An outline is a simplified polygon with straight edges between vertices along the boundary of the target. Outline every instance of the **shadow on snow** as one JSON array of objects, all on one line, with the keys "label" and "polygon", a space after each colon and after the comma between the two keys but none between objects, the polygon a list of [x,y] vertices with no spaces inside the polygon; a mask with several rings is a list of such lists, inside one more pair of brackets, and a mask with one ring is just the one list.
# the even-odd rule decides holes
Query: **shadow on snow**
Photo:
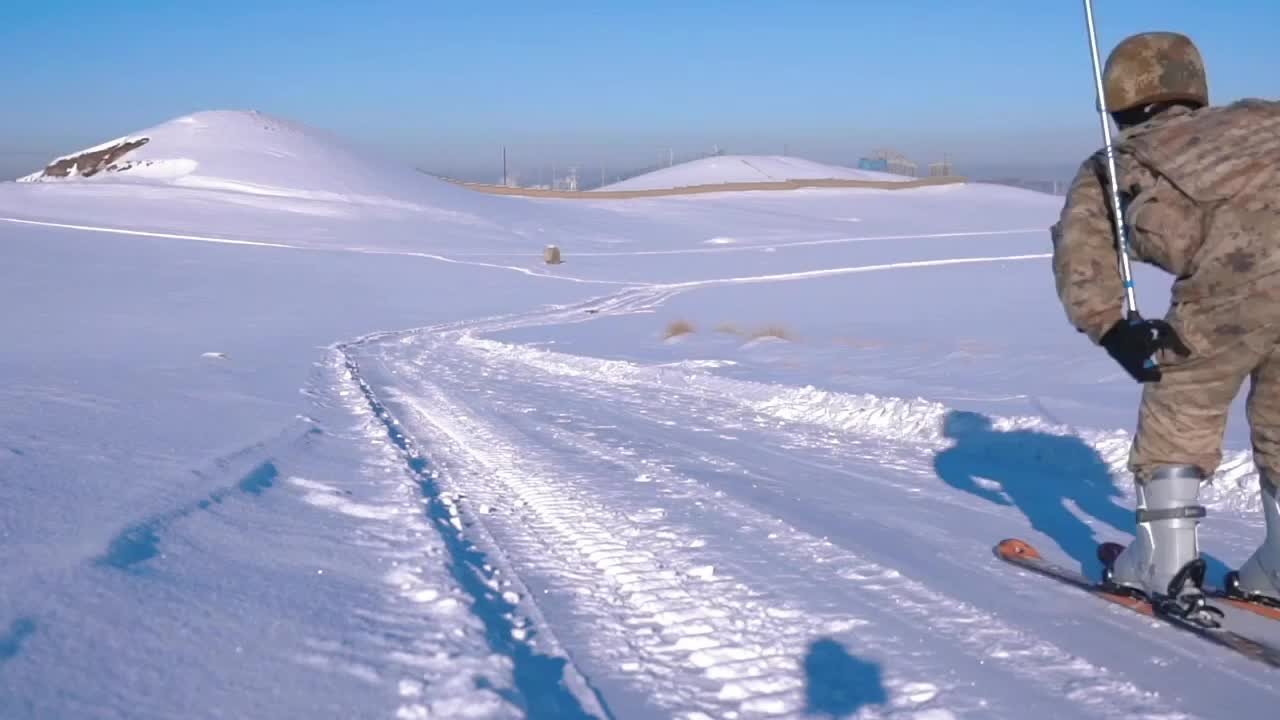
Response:
[{"label": "shadow on snow", "polygon": [[848,653],[840,643],[829,638],[823,638],[811,643],[803,663],[806,680],[806,714],[839,717],[852,716],[865,706],[886,704],[888,697],[881,678],[881,670],[878,664],[860,659]]},{"label": "shadow on snow", "polygon": [[36,624],[34,620],[24,617],[14,621],[4,634],[0,634],[0,665],[20,654],[24,643],[36,630]]},{"label": "shadow on snow", "polygon": [[[1068,508],[1070,502],[1082,513],[1132,537],[1136,528],[1133,508],[1118,503],[1124,498],[1108,466],[1098,452],[1080,438],[1026,430],[998,431],[987,415],[965,411],[951,411],[944,420],[944,435],[954,441],[954,446],[937,454],[934,463],[937,475],[949,485],[998,505],[1011,506],[1023,513],[1034,529],[1054,540],[1065,553],[1080,564],[1080,569],[1092,578],[1100,577],[1102,567],[1095,554],[1100,539],[1091,527]],[[1209,576],[1219,575],[1227,571],[1221,561],[1202,553],[1209,565]]]},{"label": "shadow on snow", "polygon": [[200,510],[207,510],[216,504],[220,504],[235,492],[259,496],[274,485],[280,473],[273,462],[266,461],[259,464],[236,482],[234,486],[215,490],[206,497],[164,513],[153,516],[126,528],[111,540],[102,555],[95,560],[96,565],[129,571],[159,554],[160,535],[171,524]]}]

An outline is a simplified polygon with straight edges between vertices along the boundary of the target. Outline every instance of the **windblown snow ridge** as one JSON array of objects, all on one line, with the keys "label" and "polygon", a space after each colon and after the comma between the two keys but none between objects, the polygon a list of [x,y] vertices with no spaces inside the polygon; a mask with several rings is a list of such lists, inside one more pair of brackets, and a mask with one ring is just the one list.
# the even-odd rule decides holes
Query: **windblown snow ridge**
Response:
[{"label": "windblown snow ridge", "polygon": [[[781,389],[774,397],[753,403],[753,410],[787,420],[820,425],[855,434],[944,446],[969,435],[986,432],[1011,433],[1030,431],[1040,434],[1077,438],[1094,450],[1113,475],[1128,476],[1127,462],[1132,441],[1132,434],[1123,430],[1079,429],[1047,422],[1035,416],[990,417],[972,412],[957,410],[939,402],[922,399],[889,398],[866,394],[858,396],[821,390],[809,387]],[[1227,454],[1204,498],[1205,505],[1216,510],[1258,510],[1261,503],[1256,493],[1258,476],[1249,451],[1236,451]],[[1092,454],[1065,454],[1049,458],[1041,456],[1038,444],[1000,444],[1000,462],[1010,466],[1051,464],[1069,473],[1077,469],[1083,476],[1096,459]]]},{"label": "windblown snow ridge", "polygon": [[[807,424],[865,438],[946,448],[961,438],[984,432],[1011,433],[1032,431],[1037,434],[1075,437],[1094,452],[1068,453],[1050,458],[1042,457],[1042,443],[1000,443],[1000,462],[1011,466],[1051,464],[1062,471],[1086,473],[1100,460],[1117,477],[1129,477],[1127,462],[1133,435],[1125,430],[1080,429],[1048,422],[1037,416],[993,417],[957,409],[936,401],[828,391],[809,386],[797,387],[726,378],[686,366],[650,366],[624,361],[578,356],[465,335],[458,342],[479,352],[520,362],[551,374],[582,378],[588,382],[638,386],[737,400],[747,411],[778,422]],[[1257,511],[1261,503],[1256,493],[1258,476],[1249,450],[1228,452],[1202,500],[1212,510]]]}]

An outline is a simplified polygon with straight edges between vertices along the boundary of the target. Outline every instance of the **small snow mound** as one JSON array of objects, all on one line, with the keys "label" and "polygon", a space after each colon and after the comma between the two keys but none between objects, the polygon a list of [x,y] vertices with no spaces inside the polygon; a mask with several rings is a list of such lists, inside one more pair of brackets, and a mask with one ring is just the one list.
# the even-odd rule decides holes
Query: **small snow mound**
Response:
[{"label": "small snow mound", "polygon": [[713,359],[689,359],[655,365],[659,367],[695,370],[700,369],[713,369],[736,366],[738,362],[733,360]]},{"label": "small snow mound", "polygon": [[704,241],[704,244],[715,245],[728,245],[737,243],[736,239],[729,237],[715,237]]},{"label": "small snow mound", "polygon": [[957,716],[949,710],[938,708],[919,711],[913,715],[913,720],[957,720]]},{"label": "small snow mound", "polygon": [[914,682],[904,685],[901,689],[902,694],[911,702],[915,704],[921,704],[931,701],[937,696],[939,692],[938,688],[934,684],[925,682]]},{"label": "small snow mound", "polygon": [[706,565],[693,568],[688,571],[687,574],[692,577],[703,580],[710,580],[714,578],[715,574],[715,569],[713,565]]}]

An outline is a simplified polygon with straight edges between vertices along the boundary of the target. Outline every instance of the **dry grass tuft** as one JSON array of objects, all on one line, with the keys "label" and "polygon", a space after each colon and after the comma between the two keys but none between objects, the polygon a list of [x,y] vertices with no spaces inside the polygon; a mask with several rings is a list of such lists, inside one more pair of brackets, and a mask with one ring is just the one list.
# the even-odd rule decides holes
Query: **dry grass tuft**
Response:
[{"label": "dry grass tuft", "polygon": [[[746,329],[739,325],[729,322],[722,322],[714,326],[714,332],[733,336],[747,340],[774,338],[790,341],[796,340],[796,335],[784,325],[778,324],[765,324],[754,328]],[[665,329],[663,337],[667,339],[695,332],[695,328],[689,321],[681,319],[670,322]]]},{"label": "dry grass tuft", "polygon": [[884,342],[876,339],[852,337],[848,336],[837,336],[831,342],[835,345],[839,345],[857,349],[875,349],[884,347]]},{"label": "dry grass tuft", "polygon": [[670,322],[665,329],[663,337],[667,339],[688,334],[695,332],[694,326],[688,321],[682,319]]},{"label": "dry grass tuft", "polygon": [[719,333],[742,336],[743,332],[738,327],[730,323],[721,323],[715,327],[715,331]]},{"label": "dry grass tuft", "polygon": [[787,328],[780,325],[767,325],[751,331],[749,338],[755,339],[772,337],[789,341],[794,340],[794,335]]}]

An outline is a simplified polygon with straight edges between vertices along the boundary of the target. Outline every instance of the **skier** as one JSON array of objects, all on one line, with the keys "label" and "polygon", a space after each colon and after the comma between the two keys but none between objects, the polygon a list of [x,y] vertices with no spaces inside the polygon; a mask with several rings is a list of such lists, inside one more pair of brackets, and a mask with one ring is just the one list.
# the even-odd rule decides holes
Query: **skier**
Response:
[{"label": "skier", "polygon": [[1056,290],[1071,324],[1108,352],[1143,388],[1129,464],[1136,481],[1136,539],[1116,556],[1108,557],[1108,580],[1154,599],[1195,601],[1204,582],[1204,562],[1199,555],[1197,528],[1206,511],[1199,503],[1200,486],[1218,469],[1228,409],[1246,377],[1251,380],[1247,410],[1266,526],[1265,540],[1240,569],[1227,575],[1227,590],[1254,599],[1280,601],[1280,351],[1280,102],[1249,99],[1211,107],[1201,54],[1188,36],[1154,31],[1125,38],[1109,55],[1103,74],[1105,105],[1120,132],[1113,149],[1130,257],[1175,275],[1171,306],[1162,321],[1122,312],[1126,289],[1117,261],[1106,149],[1089,156],[1072,182],[1059,220],[1051,229]]}]

